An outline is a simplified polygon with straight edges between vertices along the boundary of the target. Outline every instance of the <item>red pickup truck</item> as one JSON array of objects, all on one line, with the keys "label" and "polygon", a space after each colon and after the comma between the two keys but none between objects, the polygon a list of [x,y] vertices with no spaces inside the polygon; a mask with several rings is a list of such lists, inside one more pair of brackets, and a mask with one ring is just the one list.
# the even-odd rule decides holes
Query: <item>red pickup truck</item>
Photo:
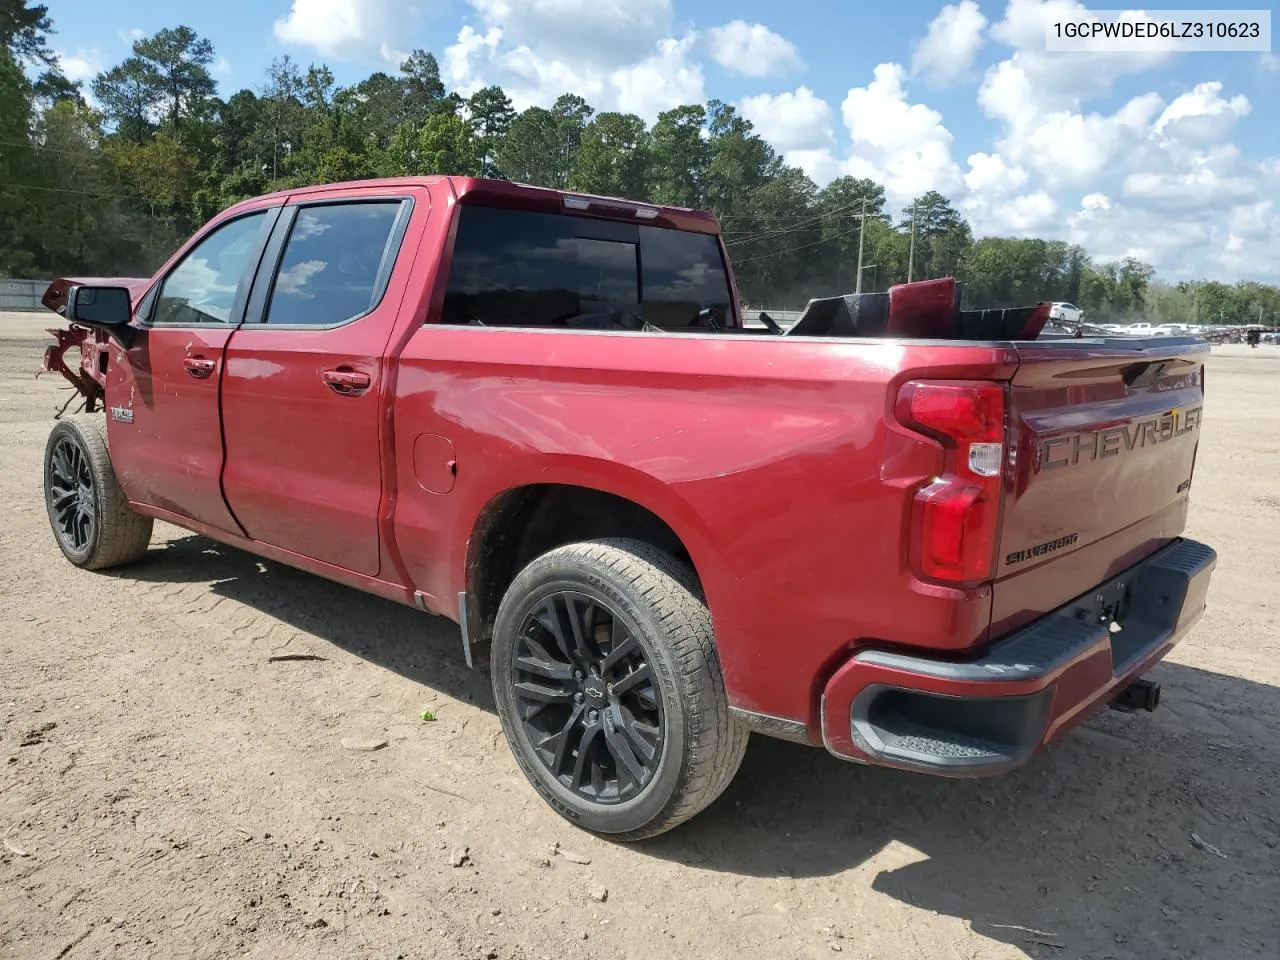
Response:
[{"label": "red pickup truck", "polygon": [[963,778],[1007,772],[1101,706],[1155,709],[1160,688],[1140,678],[1201,616],[1216,554],[1182,535],[1200,431],[1206,343],[1191,338],[1099,339],[1045,336],[1049,303],[1018,310],[961,310],[953,280],[905,285],[885,293],[813,300],[793,327],[744,319],[715,218],[707,214],[479,179],[435,177],[320,186],[248,200],[214,218],[150,279],[59,279],[44,300],[70,322],[44,360],[78,386],[92,415],[58,420],[47,443],[44,480],[52,531],[69,562],[92,570],[137,560],[147,549],[154,518],[458,622],[467,663],[488,661],[501,725],[528,780],[559,813],[586,829],[625,840],[652,836],[707,807],[734,777],[751,731],[820,746],[843,759]]}]

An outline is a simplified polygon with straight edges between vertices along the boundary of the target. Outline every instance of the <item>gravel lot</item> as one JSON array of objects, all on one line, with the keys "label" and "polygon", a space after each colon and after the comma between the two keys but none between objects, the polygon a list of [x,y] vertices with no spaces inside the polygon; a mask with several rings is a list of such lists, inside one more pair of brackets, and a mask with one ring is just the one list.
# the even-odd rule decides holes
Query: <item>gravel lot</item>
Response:
[{"label": "gravel lot", "polygon": [[[40,460],[54,410],[66,396],[57,377],[32,378],[54,316],[0,315],[0,956],[25,960],[92,957],[461,958],[865,957],[870,958],[1242,958],[1280,956],[1280,480],[1280,348],[1219,347],[1208,364],[1206,415],[1189,533],[1214,545],[1221,556],[1205,619],[1154,675],[1165,687],[1157,714],[1099,716],[1026,769],[999,781],[953,782],[844,764],[819,751],[757,738],[733,787],[707,812],[676,832],[638,846],[615,846],[572,830],[524,782],[501,737],[486,679],[465,669],[454,626],[160,524],[148,559],[115,574],[81,573],[62,560],[49,530],[40,489]],[[387,741],[374,753],[343,749],[350,737]]]}]

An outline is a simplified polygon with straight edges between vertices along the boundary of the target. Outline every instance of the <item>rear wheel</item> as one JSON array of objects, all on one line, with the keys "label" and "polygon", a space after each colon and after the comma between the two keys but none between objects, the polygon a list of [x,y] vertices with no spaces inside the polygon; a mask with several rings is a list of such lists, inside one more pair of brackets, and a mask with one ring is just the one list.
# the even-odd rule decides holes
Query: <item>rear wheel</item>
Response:
[{"label": "rear wheel", "polygon": [[536,559],[517,576],[503,599],[496,620],[491,662],[495,699],[508,742],[529,780],[555,810],[580,827],[621,840],[638,840],[670,830],[702,810],[725,789],[740,765],[749,734],[730,715],[715,649],[711,618],[691,571],[669,555],[641,541],[614,538],[560,547]]},{"label": "rear wheel", "polygon": [[145,554],[151,538],[153,521],[133,511],[117,481],[108,450],[104,424],[99,418],[81,417],[61,420],[54,427],[47,441],[44,466],[44,486],[48,515],[55,538],[65,557],[76,566],[96,570],[132,562]]}]

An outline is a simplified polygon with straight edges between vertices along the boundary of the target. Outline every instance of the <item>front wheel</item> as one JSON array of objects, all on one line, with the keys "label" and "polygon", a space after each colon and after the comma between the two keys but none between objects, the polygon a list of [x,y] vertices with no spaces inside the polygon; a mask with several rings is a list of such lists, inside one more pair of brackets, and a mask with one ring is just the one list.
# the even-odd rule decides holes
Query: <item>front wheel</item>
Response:
[{"label": "front wheel", "polygon": [[665,832],[696,815],[724,791],[741,763],[749,733],[731,717],[715,647],[710,614],[690,570],[666,553],[638,540],[613,539],[571,544],[543,554],[519,573],[504,597],[496,618],[491,664],[495,701],[506,737],[527,778],[554,809],[577,826],[619,840],[638,840]]},{"label": "front wheel", "polygon": [[44,489],[48,515],[55,538],[65,557],[76,566],[94,570],[120,565],[136,560],[146,552],[152,535],[153,520],[132,510],[116,478],[108,450],[104,423],[97,417],[80,417],[61,420],[54,426],[47,441],[44,465]]}]

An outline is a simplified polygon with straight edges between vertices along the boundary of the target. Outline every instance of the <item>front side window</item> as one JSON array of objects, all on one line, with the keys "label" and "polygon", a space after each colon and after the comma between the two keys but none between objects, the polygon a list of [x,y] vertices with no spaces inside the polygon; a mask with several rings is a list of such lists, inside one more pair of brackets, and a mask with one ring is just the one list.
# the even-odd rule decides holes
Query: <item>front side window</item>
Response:
[{"label": "front side window", "polygon": [[237,292],[257,247],[267,214],[265,210],[249,214],[219,226],[195,245],[169,274],[161,285],[152,323],[182,325],[239,322],[231,316]]},{"label": "front side window", "polygon": [[332,326],[368,313],[381,297],[386,277],[386,266],[397,252],[389,249],[401,207],[401,201],[372,201],[302,207],[298,212],[285,246],[265,319],[268,324],[283,325]]},{"label": "front side window", "polygon": [[701,324],[699,312],[709,307],[721,322],[730,311],[727,278],[716,237],[659,228],[564,215],[476,206],[461,208],[443,317],[445,323],[500,326],[575,327],[637,331],[645,327],[686,328]]}]

